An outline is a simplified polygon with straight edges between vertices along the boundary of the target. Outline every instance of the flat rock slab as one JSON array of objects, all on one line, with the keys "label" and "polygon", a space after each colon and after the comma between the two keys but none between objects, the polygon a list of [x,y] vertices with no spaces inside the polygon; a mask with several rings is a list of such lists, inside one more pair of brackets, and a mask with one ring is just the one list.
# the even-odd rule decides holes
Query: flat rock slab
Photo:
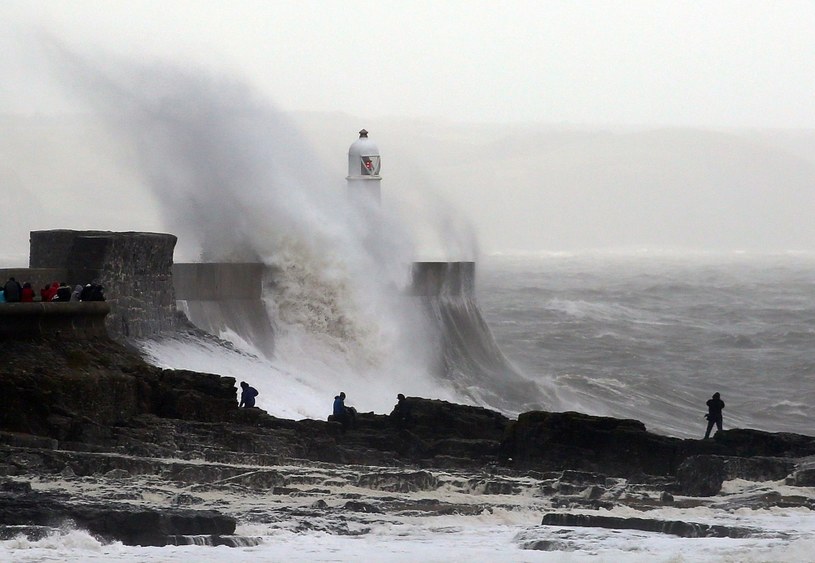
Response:
[{"label": "flat rock slab", "polygon": [[235,533],[236,522],[234,518],[209,510],[188,510],[178,509],[158,510],[139,508],[126,505],[93,505],[73,504],[49,495],[32,493],[23,495],[9,494],[0,494],[0,526],[59,527],[66,523],[72,523],[76,526],[108,540],[117,540],[127,545],[152,546],[162,546],[172,543],[169,536],[231,536]]},{"label": "flat rock slab", "polygon": [[745,538],[755,535],[758,531],[747,528],[725,526],[679,521],[668,521],[640,518],[628,518],[592,515],[561,513],[548,513],[543,516],[542,525],[580,527],[593,527],[613,529],[627,529],[663,533],[685,538],[714,537]]}]

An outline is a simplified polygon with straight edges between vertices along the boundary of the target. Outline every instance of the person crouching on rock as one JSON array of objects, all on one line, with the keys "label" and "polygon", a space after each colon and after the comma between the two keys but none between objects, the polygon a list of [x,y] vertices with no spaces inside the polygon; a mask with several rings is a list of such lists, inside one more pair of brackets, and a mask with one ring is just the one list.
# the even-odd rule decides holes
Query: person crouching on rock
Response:
[{"label": "person crouching on rock", "polygon": [[241,407],[250,408],[255,406],[255,398],[258,394],[258,391],[254,388],[250,386],[245,382],[241,382],[240,385],[242,389],[241,397],[239,405],[239,409]]},{"label": "person crouching on rock", "polygon": [[344,430],[355,427],[356,411],[355,407],[345,406],[344,402],[346,397],[345,393],[341,392],[339,395],[335,396],[333,407],[333,415],[334,419],[342,424]]},{"label": "person crouching on rock", "polygon": [[717,432],[722,431],[723,423],[723,418],[722,411],[726,404],[720,399],[720,395],[717,391],[706,403],[710,412],[705,416],[708,420],[707,428],[704,439],[708,439],[714,424],[717,426]]}]

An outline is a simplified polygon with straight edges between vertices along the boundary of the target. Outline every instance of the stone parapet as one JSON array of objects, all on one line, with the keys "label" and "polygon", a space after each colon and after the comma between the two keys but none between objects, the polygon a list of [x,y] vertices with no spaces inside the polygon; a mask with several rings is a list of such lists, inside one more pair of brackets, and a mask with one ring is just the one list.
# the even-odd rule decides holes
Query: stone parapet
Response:
[{"label": "stone parapet", "polygon": [[66,303],[48,302],[44,303],[37,302],[33,303],[0,303],[0,339],[26,339],[55,336],[73,340],[79,340],[106,337],[105,317],[110,311],[110,306],[105,302],[70,302]]}]

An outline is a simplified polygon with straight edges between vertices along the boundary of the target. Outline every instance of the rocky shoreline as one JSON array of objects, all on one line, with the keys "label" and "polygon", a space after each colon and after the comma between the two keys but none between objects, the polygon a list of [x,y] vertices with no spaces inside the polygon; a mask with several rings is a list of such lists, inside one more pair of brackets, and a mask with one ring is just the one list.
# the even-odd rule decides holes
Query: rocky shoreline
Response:
[{"label": "rocky shoreline", "polygon": [[[648,518],[647,513],[655,508],[709,506],[730,510],[779,506],[815,509],[815,437],[744,429],[725,430],[711,440],[680,439],[649,433],[642,422],[574,413],[527,412],[512,420],[495,411],[411,396],[413,420],[406,426],[395,424],[387,415],[359,413],[356,427],[345,431],[336,422],[278,419],[259,409],[237,408],[235,378],[150,366],[134,351],[110,340],[65,342],[55,339],[4,342],[0,364],[0,539],[22,534],[32,539],[71,524],[103,539],[133,545],[199,544],[249,546],[260,540],[243,532],[256,522],[311,530],[318,525],[335,534],[362,534],[371,521],[402,515],[474,514],[522,504],[540,509],[542,526],[584,526],[635,529],[692,537],[747,537],[755,531],[741,527]],[[518,539],[526,549],[569,549],[562,540]],[[601,512],[621,505],[637,511],[642,517],[612,518]],[[722,494],[727,481],[752,482],[738,495]],[[768,480],[782,485],[783,493],[760,486]],[[443,501],[432,494],[440,489],[448,492]]]}]

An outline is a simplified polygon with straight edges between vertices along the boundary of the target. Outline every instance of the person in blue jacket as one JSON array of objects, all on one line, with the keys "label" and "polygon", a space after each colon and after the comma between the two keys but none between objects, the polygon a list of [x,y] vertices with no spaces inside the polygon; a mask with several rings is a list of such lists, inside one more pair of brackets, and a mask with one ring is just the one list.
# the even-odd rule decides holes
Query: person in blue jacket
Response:
[{"label": "person in blue jacket", "polygon": [[352,407],[345,406],[344,402],[346,397],[345,392],[340,392],[340,395],[335,396],[333,406],[333,415],[334,419],[342,424],[344,430],[355,425],[356,409]]},{"label": "person in blue jacket", "polygon": [[255,398],[258,394],[258,391],[254,388],[250,386],[245,382],[241,382],[240,385],[242,389],[241,397],[239,407],[243,407],[250,408],[255,406]]}]

